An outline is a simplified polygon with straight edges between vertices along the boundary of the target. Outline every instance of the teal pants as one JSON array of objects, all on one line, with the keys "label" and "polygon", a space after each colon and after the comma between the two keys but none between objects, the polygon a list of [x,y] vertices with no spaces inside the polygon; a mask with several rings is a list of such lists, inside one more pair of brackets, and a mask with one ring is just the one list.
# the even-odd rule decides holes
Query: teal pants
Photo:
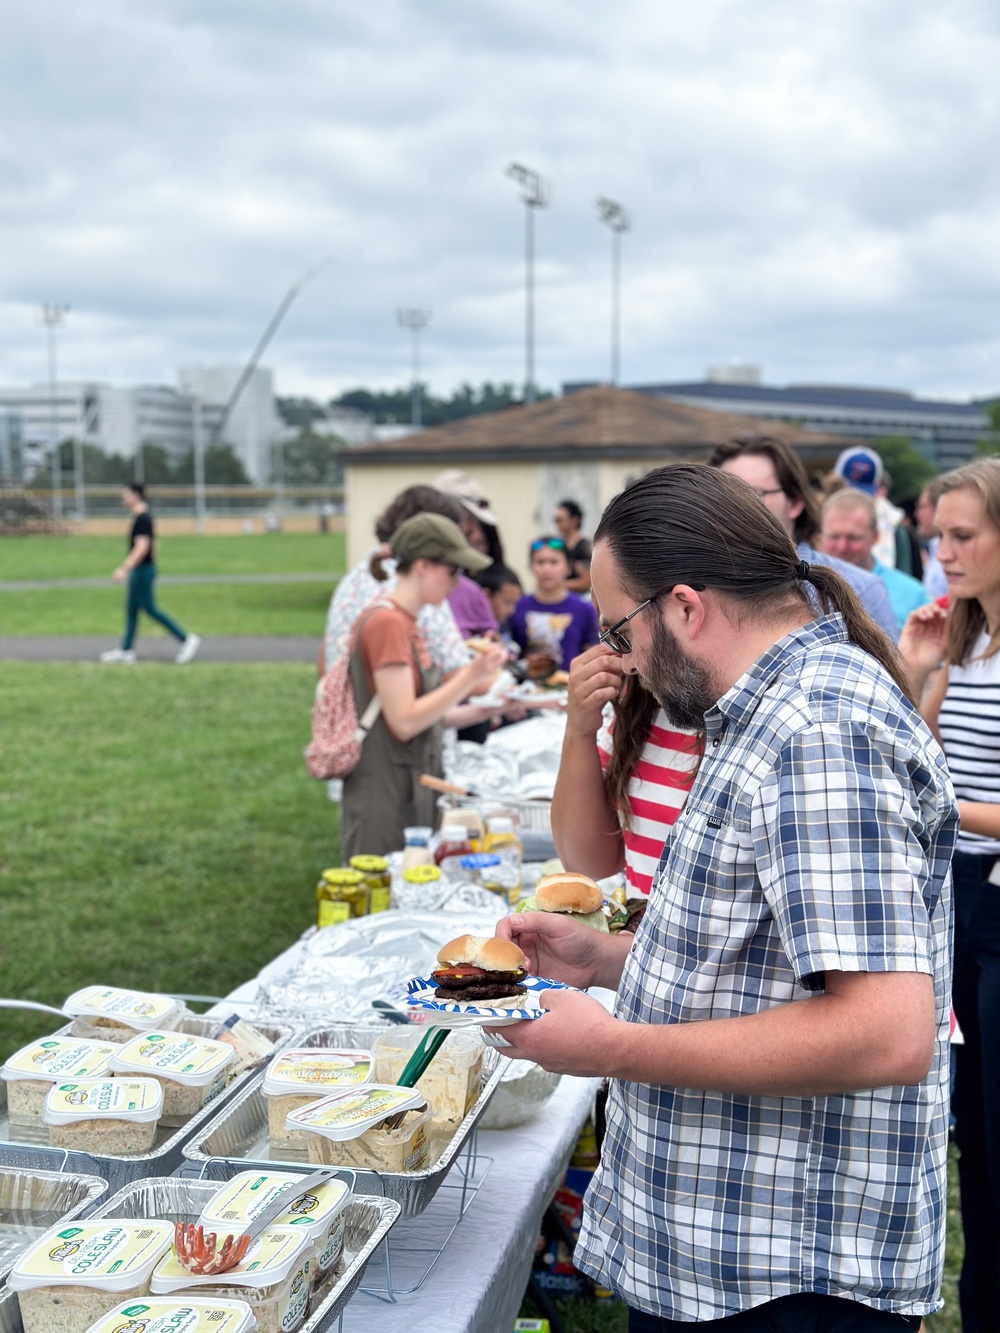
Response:
[{"label": "teal pants", "polygon": [[158,608],[155,602],[153,587],[156,575],[156,565],[148,564],[138,566],[129,573],[127,588],[126,615],[126,629],[122,646],[124,650],[131,650],[135,639],[138,616],[140,610],[162,625],[168,632],[180,641],[184,641],[187,636],[184,630],[173,620]]}]

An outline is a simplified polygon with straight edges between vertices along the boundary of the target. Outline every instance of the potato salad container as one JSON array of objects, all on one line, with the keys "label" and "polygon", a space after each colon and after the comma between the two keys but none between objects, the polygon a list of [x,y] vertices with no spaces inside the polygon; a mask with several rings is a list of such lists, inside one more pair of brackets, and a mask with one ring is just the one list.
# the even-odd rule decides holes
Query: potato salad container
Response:
[{"label": "potato salad container", "polygon": [[[269,1137],[267,1105],[262,1091],[262,1075],[257,1076],[192,1135],[183,1149],[184,1156],[199,1163],[216,1178],[227,1179],[247,1169],[270,1170],[290,1166],[300,1169],[309,1161],[306,1150],[272,1148]],[[496,1049],[483,1049],[482,1084],[474,1104],[446,1138],[439,1139],[432,1132],[430,1156],[427,1165],[415,1170],[398,1172],[355,1169],[357,1191],[393,1199],[400,1204],[404,1218],[417,1216],[427,1208],[465,1147],[500,1081],[505,1060]],[[359,1048],[374,1051],[377,1041],[386,1032],[385,1026],[365,1025],[314,1028],[295,1037],[296,1048]],[[440,1054],[448,1051],[447,1040]]]}]

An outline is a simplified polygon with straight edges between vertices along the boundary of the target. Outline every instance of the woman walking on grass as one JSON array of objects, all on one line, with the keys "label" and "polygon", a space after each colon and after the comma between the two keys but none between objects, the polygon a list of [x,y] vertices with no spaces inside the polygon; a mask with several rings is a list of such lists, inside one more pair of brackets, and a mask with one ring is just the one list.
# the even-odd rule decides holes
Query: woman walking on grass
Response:
[{"label": "woman walking on grass", "polygon": [[133,647],[140,610],[162,625],[170,634],[181,642],[181,647],[175,658],[177,664],[186,664],[194,658],[200,644],[200,636],[187,633],[155,604],[154,583],[156,575],[153,521],[141,483],[131,483],[122,489],[122,504],[134,515],[129,537],[129,549],[125,560],[112,574],[116,582],[127,582],[125,635],[120,647],[101,653],[100,661],[107,664],[134,664],[137,658]]},{"label": "woman walking on grass", "polygon": [[909,614],[899,644],[919,698],[936,668],[941,668],[923,700],[922,715],[938,736],[948,760],[958,804],[960,828],[953,861],[955,940],[952,1002],[965,1042],[955,1048],[956,1080],[953,1102],[965,1247],[959,1290],[964,1333],[987,1333],[996,1329],[1000,1302],[1000,460],[990,459],[968,465],[941,478],[934,524],[941,534],[937,554],[947,582],[951,609],[932,603]]}]

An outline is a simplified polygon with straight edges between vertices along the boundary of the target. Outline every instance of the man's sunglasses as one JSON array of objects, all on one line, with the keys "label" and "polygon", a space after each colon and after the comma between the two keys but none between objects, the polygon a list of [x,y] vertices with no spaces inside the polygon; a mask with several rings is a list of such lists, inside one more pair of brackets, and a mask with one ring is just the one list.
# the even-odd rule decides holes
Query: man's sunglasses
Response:
[{"label": "man's sunglasses", "polygon": [[[630,640],[620,632],[622,626],[635,617],[660,598],[670,592],[675,585],[671,586],[648,598],[620,620],[599,634],[599,641],[617,655],[629,655],[633,652]],[[693,583],[688,585],[695,591],[704,591],[705,585]]]}]

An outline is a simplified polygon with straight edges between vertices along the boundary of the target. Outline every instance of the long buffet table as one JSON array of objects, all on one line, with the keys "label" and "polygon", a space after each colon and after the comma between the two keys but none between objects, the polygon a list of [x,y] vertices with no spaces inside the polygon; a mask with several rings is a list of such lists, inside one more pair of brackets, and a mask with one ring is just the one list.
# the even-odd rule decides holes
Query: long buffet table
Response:
[{"label": "long buffet table", "polygon": [[[443,1249],[419,1288],[403,1295],[408,1284],[405,1264],[394,1262],[390,1280],[394,1299],[386,1300],[386,1275],[381,1261],[372,1261],[361,1290],[344,1311],[344,1333],[437,1333],[446,1326],[450,1333],[505,1333],[512,1329],[527,1282],[542,1216],[561,1180],[582,1127],[591,1110],[599,1081],[564,1076],[555,1092],[528,1123],[511,1129],[479,1131],[473,1175],[481,1184],[450,1236],[460,1205],[460,1161],[425,1214],[397,1225],[390,1234],[390,1254],[402,1256],[411,1250],[431,1253],[444,1240]],[[230,1001],[252,1002],[260,982],[289,970],[303,946],[300,941],[261,970],[260,975],[231,993]]]}]

